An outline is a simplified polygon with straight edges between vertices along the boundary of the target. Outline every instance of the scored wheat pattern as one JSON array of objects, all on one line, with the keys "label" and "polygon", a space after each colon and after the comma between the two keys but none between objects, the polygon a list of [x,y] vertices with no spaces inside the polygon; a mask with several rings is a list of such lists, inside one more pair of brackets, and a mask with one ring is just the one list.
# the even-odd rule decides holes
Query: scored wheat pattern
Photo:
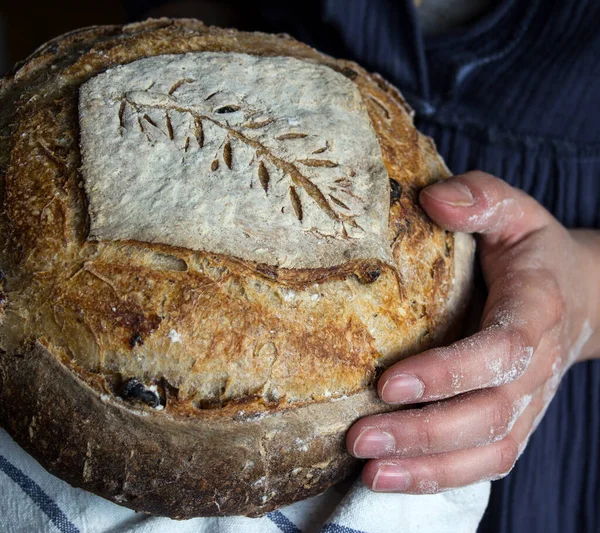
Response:
[{"label": "scored wheat pattern", "polygon": [[[212,173],[222,167],[221,162],[229,170],[233,169],[235,144],[239,142],[253,150],[254,154],[251,164],[255,166],[256,177],[265,194],[269,196],[272,179],[270,165],[279,170],[288,180],[288,191],[289,203],[297,220],[302,222],[306,211],[297,189],[302,189],[329,218],[341,224],[342,235],[348,238],[347,225],[364,232],[356,220],[357,216],[349,204],[361,200],[353,191],[352,177],[356,174],[352,171],[346,176],[338,177],[329,184],[325,193],[303,172],[302,168],[337,168],[340,164],[326,157],[325,152],[330,149],[329,140],[306,157],[291,162],[286,160],[279,154],[248,135],[252,132],[266,128],[278,120],[248,106],[243,108],[237,105],[224,105],[210,112],[197,106],[177,100],[176,93],[179,88],[195,80],[183,79],[176,82],[168,92],[132,91],[125,93],[120,102],[118,111],[119,135],[126,131],[129,123],[136,124],[149,142],[153,141],[151,133],[159,129],[165,141],[175,142],[176,134],[171,114],[176,112],[190,115],[191,125],[182,150],[187,153],[191,149],[204,150],[207,141],[205,124],[209,123],[224,131],[225,137],[210,165]],[[275,139],[281,143],[308,137],[308,133],[291,132],[278,135]],[[244,123],[232,127],[226,119],[227,114],[239,112],[244,112]],[[165,114],[159,123],[147,113],[160,110]],[[205,103],[219,92],[213,92],[203,99]]]}]

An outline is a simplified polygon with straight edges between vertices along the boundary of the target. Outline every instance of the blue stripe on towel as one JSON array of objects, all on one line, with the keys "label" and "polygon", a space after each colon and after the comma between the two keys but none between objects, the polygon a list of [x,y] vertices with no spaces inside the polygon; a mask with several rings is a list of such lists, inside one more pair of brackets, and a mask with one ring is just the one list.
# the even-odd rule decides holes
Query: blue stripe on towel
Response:
[{"label": "blue stripe on towel", "polygon": [[80,533],[77,527],[71,523],[67,517],[53,500],[43,491],[41,487],[19,469],[10,463],[4,456],[0,455],[0,471],[3,472],[19,486],[48,517],[59,530],[63,533]]},{"label": "blue stripe on towel", "polygon": [[300,529],[291,522],[282,512],[278,511],[274,511],[267,514],[267,517],[284,533],[302,533]]},{"label": "blue stripe on towel", "polygon": [[325,525],[321,531],[321,533],[364,533],[361,531],[357,530],[344,526],[332,523],[330,523]]}]

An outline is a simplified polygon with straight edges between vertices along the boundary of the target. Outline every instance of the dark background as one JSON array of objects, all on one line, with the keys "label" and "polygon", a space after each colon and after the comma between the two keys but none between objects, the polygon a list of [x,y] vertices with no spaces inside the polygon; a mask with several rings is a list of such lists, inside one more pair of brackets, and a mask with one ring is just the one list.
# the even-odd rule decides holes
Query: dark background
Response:
[{"label": "dark background", "polygon": [[55,1],[49,0],[0,0],[0,76],[8,70],[17,62],[23,60],[39,46],[48,40],[61,34],[80,27],[98,24],[109,24],[122,23],[126,21],[127,16],[123,0],[108,0],[88,1],[66,0]]},{"label": "dark background", "polygon": [[15,63],[23,60],[38,47],[49,40],[69,31],[92,25],[122,24],[152,17],[192,17],[202,20],[205,24],[254,31],[262,31],[275,33],[286,32],[301,41],[309,43],[324,52],[337,57],[351,57],[335,28],[322,21],[320,15],[322,0],[119,0],[76,1],[72,0],[0,0],[0,77],[12,68]]},{"label": "dark background", "polygon": [[[307,17],[305,27],[310,28],[310,17],[306,16],[321,0],[284,1],[285,9],[280,1],[259,0],[241,1],[227,0],[45,0],[0,0],[0,77],[16,63],[23,60],[43,43],[66,32],[91,25],[122,24],[151,17],[192,17],[202,19],[206,24],[238,28],[244,30],[287,30],[284,18],[288,18],[290,12],[297,12],[290,18]],[[309,35],[295,35],[300,39]]]}]

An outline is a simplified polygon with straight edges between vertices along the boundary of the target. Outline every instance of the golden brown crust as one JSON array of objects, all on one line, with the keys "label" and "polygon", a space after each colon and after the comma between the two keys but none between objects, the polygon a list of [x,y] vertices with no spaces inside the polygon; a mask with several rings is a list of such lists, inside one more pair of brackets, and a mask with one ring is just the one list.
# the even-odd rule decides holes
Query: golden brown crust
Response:
[{"label": "golden brown crust", "polygon": [[[45,45],[0,85],[0,169],[3,179],[5,217],[0,221],[7,302],[1,337],[5,354],[0,357],[0,421],[43,464],[70,482],[134,508],[180,518],[208,514],[258,514],[320,491],[347,473],[353,463],[343,452],[341,438],[352,421],[365,414],[386,409],[372,398],[370,386],[382,368],[452,334],[469,284],[455,281],[455,238],[434,225],[418,207],[417,194],[422,187],[449,174],[430,141],[416,132],[407,106],[395,89],[351,62],[332,59],[286,36],[244,33],[207,27],[197,21],[161,19],[127,26],[90,28],[73,33]],[[78,88],[83,82],[110,67],[148,56],[206,50],[290,56],[329,66],[355,81],[368,109],[392,185],[388,238],[397,268],[375,262],[357,261],[330,269],[286,270],[228,257],[144,242],[89,242],[87,207],[81,179],[77,113]],[[269,473],[276,495],[264,492],[257,503],[248,484],[260,471],[239,475],[232,464],[220,463],[212,468],[196,460],[190,474],[204,477],[204,486],[169,472],[168,446],[179,446],[183,455],[198,447],[198,431],[217,423],[225,429],[205,445],[225,462],[223,451],[270,427],[286,437],[303,431],[309,419],[315,443],[327,427],[332,439],[307,452],[281,448],[278,471]],[[121,400],[132,380],[154,385],[163,411]],[[138,455],[125,466],[127,490],[113,484],[112,457],[122,457],[107,436],[123,443],[123,449]],[[83,433],[70,444],[69,459],[55,459],[54,424],[69,421],[69,431]],[[69,381],[69,401],[40,410],[35,391],[56,388],[61,381]],[[293,462],[324,465],[302,491],[289,473]],[[223,502],[211,503],[211,476],[222,481]],[[153,453],[168,465],[149,478],[147,467]],[[253,461],[268,470],[270,454],[254,457],[258,451],[247,445]],[[80,464],[91,445],[95,451],[94,469]],[[32,357],[17,358],[31,340],[37,344]],[[152,427],[152,450],[141,439]],[[30,438],[31,417],[37,417],[36,438]],[[150,489],[148,483],[171,483],[169,489]],[[461,267],[462,280],[468,280],[469,265]],[[332,404],[339,422],[332,421],[329,408]],[[129,490],[135,499],[120,497]],[[29,401],[19,390],[29,389]],[[239,440],[230,437],[234,427]],[[172,342],[174,334],[184,342]]]}]

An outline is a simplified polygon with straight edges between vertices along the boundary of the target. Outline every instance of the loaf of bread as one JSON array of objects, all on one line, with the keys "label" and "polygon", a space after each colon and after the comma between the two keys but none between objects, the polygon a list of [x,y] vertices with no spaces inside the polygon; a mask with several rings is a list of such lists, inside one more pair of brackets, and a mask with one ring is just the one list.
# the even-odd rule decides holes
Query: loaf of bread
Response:
[{"label": "loaf of bread", "polygon": [[374,383],[382,370],[400,359],[457,336],[470,289],[473,243],[469,236],[448,233],[431,222],[417,204],[419,189],[450,174],[431,141],[414,129],[411,112],[396,89],[354,63],[330,58],[284,35],[245,33],[208,27],[197,21],[160,19],[127,26],[94,27],[65,35],[43,46],[0,83],[0,170],[3,208],[0,224],[2,282],[0,340],[0,424],[50,472],[75,485],[136,510],[178,518],[235,514],[255,516],[318,493],[352,473],[359,463],[344,451],[345,431],[359,417],[391,409],[376,398]]}]

